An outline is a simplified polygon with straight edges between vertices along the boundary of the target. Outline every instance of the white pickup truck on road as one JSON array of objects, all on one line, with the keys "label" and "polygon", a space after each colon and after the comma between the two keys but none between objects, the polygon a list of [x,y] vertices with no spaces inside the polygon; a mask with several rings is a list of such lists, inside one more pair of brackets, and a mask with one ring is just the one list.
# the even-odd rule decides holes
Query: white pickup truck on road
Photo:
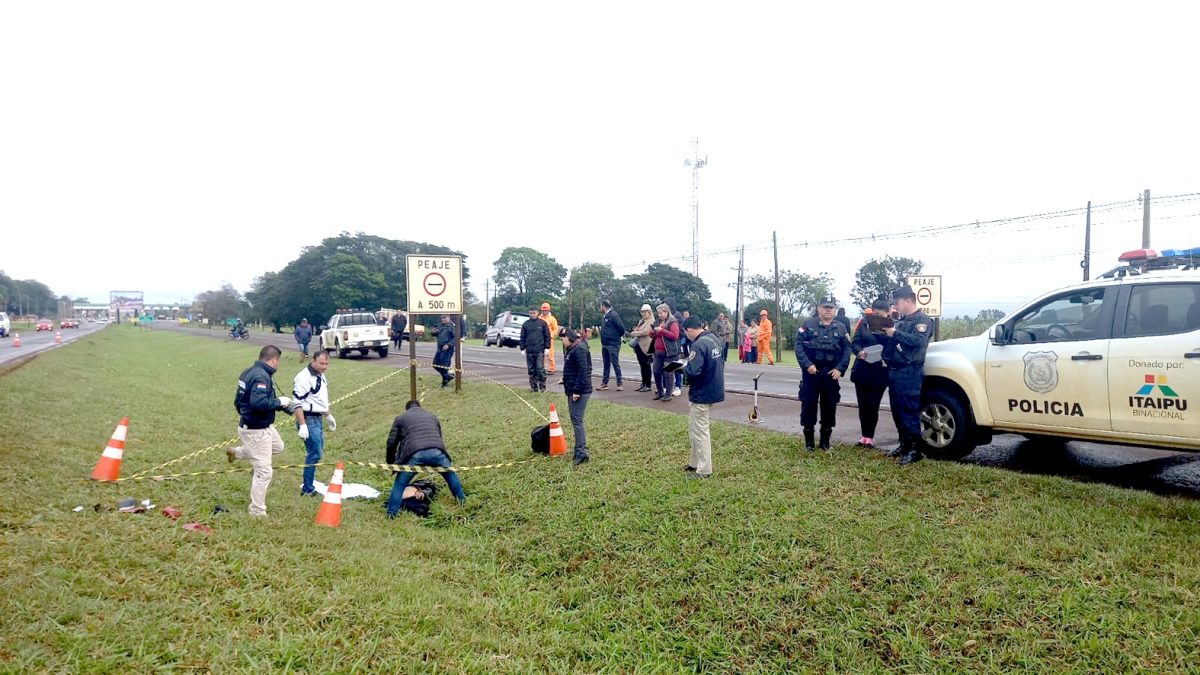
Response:
[{"label": "white pickup truck on road", "polygon": [[346,358],[351,350],[357,350],[364,358],[372,350],[376,351],[381,358],[387,357],[390,343],[387,325],[379,321],[373,312],[355,312],[337,313],[330,318],[327,325],[320,328],[320,348],[328,352],[335,352],[339,358]]}]

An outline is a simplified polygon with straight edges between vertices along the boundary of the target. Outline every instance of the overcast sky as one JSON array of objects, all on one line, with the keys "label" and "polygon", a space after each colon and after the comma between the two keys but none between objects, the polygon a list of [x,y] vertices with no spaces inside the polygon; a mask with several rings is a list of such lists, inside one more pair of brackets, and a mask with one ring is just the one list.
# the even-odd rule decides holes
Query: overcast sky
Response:
[{"label": "overcast sky", "polygon": [[[343,230],[441,244],[464,251],[477,296],[505,246],[535,246],[568,267],[587,261],[610,262],[621,276],[660,259],[690,270],[692,171],[683,165],[695,136],[710,163],[700,171],[700,270],[717,300],[733,304],[737,246],[746,245],[747,274],[770,272],[772,231],[778,231],[780,268],[833,273],[838,297],[847,299],[858,265],[888,253],[919,258],[943,278],[947,314],[993,306],[1008,309],[1036,294],[1080,279],[1083,216],[995,225],[960,234],[813,246],[804,243],[1027,215],[1132,200],[1148,187],[1156,196],[1200,194],[1197,5],[1193,3],[619,3],[449,3],[11,2],[0,4],[0,268],[15,278],[37,278],[58,293],[105,301],[110,290],[143,290],[152,303],[184,300],[227,281],[244,292],[258,275],[280,269],[305,247]],[[1093,272],[1110,268],[1117,252],[1140,245],[1141,206],[1135,202],[1095,217]],[[1200,246],[1200,201],[1189,198],[1154,206],[1153,244],[1161,248]]]}]

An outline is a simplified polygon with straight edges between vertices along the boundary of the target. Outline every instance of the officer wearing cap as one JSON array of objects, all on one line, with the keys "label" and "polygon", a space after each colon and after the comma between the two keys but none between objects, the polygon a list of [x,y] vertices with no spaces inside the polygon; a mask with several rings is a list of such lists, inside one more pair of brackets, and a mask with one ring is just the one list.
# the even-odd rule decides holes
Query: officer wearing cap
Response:
[{"label": "officer wearing cap", "polygon": [[807,319],[797,330],[795,345],[797,360],[802,370],[802,381],[800,389],[801,417],[806,450],[815,450],[814,428],[820,408],[820,448],[830,450],[832,431],[836,424],[836,406],[840,399],[840,379],[849,365],[851,350],[848,333],[844,325],[836,319],[837,301],[831,294],[820,299],[817,317]]},{"label": "officer wearing cap", "polygon": [[893,292],[893,301],[899,316],[894,326],[883,329],[889,339],[884,348],[883,357],[888,367],[889,379],[889,400],[893,416],[900,438],[900,444],[886,456],[899,458],[899,464],[906,465],[924,459],[918,448],[921,432],[919,415],[926,349],[933,332],[933,320],[916,306],[916,294],[910,286],[904,286]]}]

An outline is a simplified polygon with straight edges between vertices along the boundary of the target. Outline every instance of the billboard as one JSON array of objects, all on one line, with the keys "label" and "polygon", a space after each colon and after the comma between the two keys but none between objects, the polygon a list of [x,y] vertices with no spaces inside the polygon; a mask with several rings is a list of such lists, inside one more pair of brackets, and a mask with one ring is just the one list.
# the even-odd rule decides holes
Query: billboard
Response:
[{"label": "billboard", "polygon": [[123,310],[140,310],[144,304],[142,291],[110,291],[110,307],[115,312]]}]

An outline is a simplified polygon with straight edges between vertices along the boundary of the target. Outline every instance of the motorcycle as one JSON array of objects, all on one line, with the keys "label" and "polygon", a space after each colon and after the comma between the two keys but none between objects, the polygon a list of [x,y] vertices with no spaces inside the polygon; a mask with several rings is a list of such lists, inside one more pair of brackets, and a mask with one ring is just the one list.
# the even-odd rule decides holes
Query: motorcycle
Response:
[{"label": "motorcycle", "polygon": [[247,340],[249,336],[249,330],[243,326],[235,326],[230,329],[229,339],[234,340]]}]

